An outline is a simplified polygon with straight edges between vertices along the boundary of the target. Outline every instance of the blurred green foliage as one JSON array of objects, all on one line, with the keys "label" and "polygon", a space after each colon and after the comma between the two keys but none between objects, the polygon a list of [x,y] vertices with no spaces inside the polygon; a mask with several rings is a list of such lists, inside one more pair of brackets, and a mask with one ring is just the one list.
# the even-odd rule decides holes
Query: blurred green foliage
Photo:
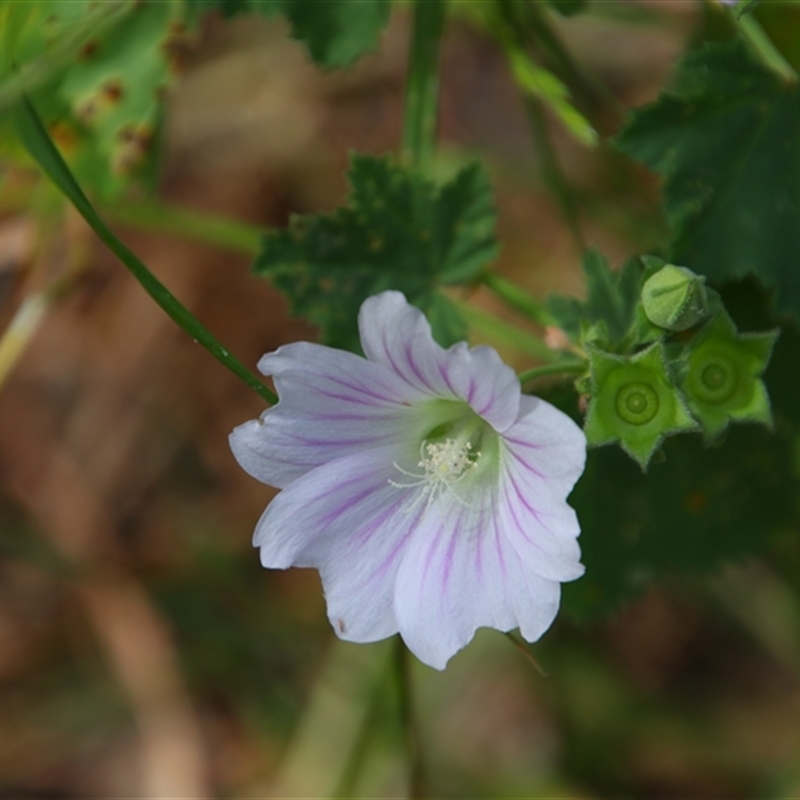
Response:
[{"label": "blurred green foliage", "polygon": [[[707,431],[669,437],[645,474],[619,447],[594,448],[571,500],[579,514],[585,576],[563,587],[564,615],[535,651],[550,677],[543,679],[494,632],[481,635],[442,676],[414,668],[425,786],[435,796],[796,797],[800,785],[790,704],[800,677],[798,519],[800,332],[781,312],[800,313],[800,90],[760,62],[752,49],[737,41],[693,48],[659,101],[634,111],[616,141],[621,150],[660,174],[673,237],[652,247],[710,280],[736,325],[714,307],[716,326],[658,329],[638,312],[643,279],[664,263],[630,258],[616,271],[596,248],[584,254],[587,298],[554,297],[548,309],[573,342],[590,350],[596,391],[620,365],[657,373],[666,390],[686,385],[692,361],[716,337],[744,350],[747,375],[739,409],[690,407]],[[365,796],[386,785],[403,794],[408,771],[399,676],[378,670],[378,685],[342,658],[333,674],[323,656],[331,640],[316,580],[295,573],[264,573],[246,545],[230,545],[232,533],[205,519],[205,500],[235,479],[190,477],[198,493],[175,499],[166,479],[151,491],[165,507],[201,507],[202,523],[160,510],[154,540],[175,530],[165,555],[148,537],[149,516],[119,524],[124,554],[113,567],[136,574],[175,641],[182,673],[208,742],[209,767],[225,793],[258,787],[300,753],[308,728],[347,751],[334,760],[341,779],[331,796]],[[122,203],[128,186],[155,178],[164,99],[204,13],[214,11],[217,22],[246,14],[283,15],[316,64],[326,70],[347,66],[378,47],[389,18],[390,0],[214,0],[23,2],[0,2],[0,119],[27,92],[80,181],[96,198]],[[484,169],[473,164],[441,184],[386,157],[354,155],[350,164],[350,196],[334,212],[301,215],[265,236],[254,268],[284,293],[293,312],[318,326],[325,343],[357,350],[356,314],[365,296],[398,288],[429,315],[438,340],[445,346],[468,335],[464,320],[444,292],[448,286],[475,288],[498,254],[494,196]],[[120,739],[141,736],[110,663],[86,630],[73,595],[88,575],[59,555],[53,530],[44,538],[0,497],[0,639],[3,682],[0,694],[0,796],[50,796],[73,784]],[[586,99],[595,52],[574,61],[561,37],[575,12],[586,27],[636,15],[660,35],[678,23],[657,7],[564,0],[535,5],[497,0],[475,9],[453,4],[462,19],[481,21],[479,33],[456,30],[454,53],[469,40],[481,79],[490,72],[494,36],[522,97],[554,115],[555,163],[589,230],[606,224],[577,180],[598,182],[601,202],[632,180],[601,146],[587,154],[602,113]],[[800,50],[797,4],[764,3],[755,11],[791,62]],[[566,381],[538,391],[582,421],[576,389]],[[364,712],[348,729],[313,701],[323,689],[342,708]],[[604,433],[647,462],[668,425],[643,442]],[[68,415],[73,397],[51,376],[40,390]],[[721,27],[722,7],[707,2],[696,40]],[[500,128],[506,121],[475,82],[480,114]],[[28,783],[8,783],[4,774],[33,753]],[[561,247],[559,235],[531,225],[552,255]],[[539,262],[516,265],[519,281],[541,277]],[[325,767],[325,750],[299,768],[312,776]],[[47,585],[33,598],[20,588],[31,577]],[[772,403],[773,429],[729,420],[767,422],[766,394]],[[783,327],[766,374],[762,372],[778,325]],[[118,419],[97,434],[116,443]],[[10,161],[20,161],[14,142],[3,139]],[[6,654],[27,648],[22,669]],[[228,764],[251,758],[239,778]],[[531,176],[511,160],[515,182]],[[750,561],[750,569],[731,572],[728,565]],[[575,135],[566,143],[558,138],[563,125]]]}]

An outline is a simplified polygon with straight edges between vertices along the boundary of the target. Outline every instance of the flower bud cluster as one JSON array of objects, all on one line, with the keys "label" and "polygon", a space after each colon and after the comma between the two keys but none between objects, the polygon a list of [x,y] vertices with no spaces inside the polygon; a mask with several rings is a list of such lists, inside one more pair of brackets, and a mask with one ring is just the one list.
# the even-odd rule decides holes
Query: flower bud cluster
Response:
[{"label": "flower bud cluster", "polygon": [[586,435],[590,446],[616,442],[645,468],[667,435],[700,430],[708,443],[717,439],[732,421],[772,424],[768,393],[761,377],[768,363],[778,332],[739,334],[717,293],[705,286],[705,279],[683,266],[672,265],[654,257],[645,257],[638,303],[631,311],[631,325],[624,337],[615,340],[607,334],[610,327],[601,319],[582,323],[578,344],[587,355],[588,373],[576,383],[579,391],[587,397]]}]

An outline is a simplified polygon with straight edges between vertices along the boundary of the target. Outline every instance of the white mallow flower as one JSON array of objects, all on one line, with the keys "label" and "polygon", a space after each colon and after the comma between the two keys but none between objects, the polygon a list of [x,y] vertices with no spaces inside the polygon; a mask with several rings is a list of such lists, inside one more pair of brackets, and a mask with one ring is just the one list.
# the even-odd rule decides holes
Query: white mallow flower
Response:
[{"label": "white mallow flower", "polygon": [[478,626],[507,631],[518,627],[525,640],[536,641],[552,623],[559,607],[560,583],[580,577],[579,523],[566,498],[585,467],[586,442],[582,431],[569,417],[539,398],[523,395],[517,377],[492,348],[459,343],[446,350],[434,342],[426,317],[397,292],[385,292],[364,301],[359,314],[360,339],[366,358],[317,344],[293,343],[264,356],[258,364],[262,373],[273,376],[280,402],[257,419],[235,428],[229,441],[240,465],[256,479],[281,489],[259,520],[253,539],[265,568],[314,567],[320,571],[331,623],[340,638],[356,642],[372,642],[398,633],[422,661],[438,669],[471,640]]}]

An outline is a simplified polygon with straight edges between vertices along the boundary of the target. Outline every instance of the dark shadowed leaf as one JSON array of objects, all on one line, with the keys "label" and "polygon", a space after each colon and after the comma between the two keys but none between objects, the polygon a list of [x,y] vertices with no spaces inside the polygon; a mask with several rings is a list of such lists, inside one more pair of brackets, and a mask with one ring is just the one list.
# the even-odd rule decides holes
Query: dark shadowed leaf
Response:
[{"label": "dark shadowed leaf", "polygon": [[673,228],[672,260],[719,282],[754,274],[768,287],[776,289],[779,308],[800,314],[800,107],[800,86],[786,83],[774,73],[754,61],[743,43],[708,45],[689,54],[679,68],[675,88],[663,94],[658,101],[635,112],[617,139],[619,148],[664,176],[665,207]]}]

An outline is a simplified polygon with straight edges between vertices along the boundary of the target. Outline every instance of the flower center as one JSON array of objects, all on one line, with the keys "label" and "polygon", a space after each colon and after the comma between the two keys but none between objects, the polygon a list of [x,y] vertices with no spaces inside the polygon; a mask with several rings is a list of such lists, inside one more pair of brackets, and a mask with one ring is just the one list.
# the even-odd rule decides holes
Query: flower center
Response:
[{"label": "flower center", "polygon": [[420,446],[420,458],[416,465],[421,471],[408,471],[395,462],[394,466],[398,471],[413,480],[405,482],[388,481],[395,488],[420,488],[407,510],[411,510],[424,500],[426,509],[445,492],[451,491],[459,503],[468,504],[455,490],[455,486],[468,476],[476,471],[481,454],[480,448],[473,443],[477,440],[480,445],[481,437],[476,425],[471,423],[448,431],[457,435],[442,439],[438,437],[424,438]]},{"label": "flower center", "polygon": [[445,488],[459,481],[466,475],[467,471],[475,468],[480,452],[473,453],[471,441],[447,439],[441,443],[423,443],[423,458],[418,462],[418,466],[425,470],[425,480],[436,485],[442,484]]}]

